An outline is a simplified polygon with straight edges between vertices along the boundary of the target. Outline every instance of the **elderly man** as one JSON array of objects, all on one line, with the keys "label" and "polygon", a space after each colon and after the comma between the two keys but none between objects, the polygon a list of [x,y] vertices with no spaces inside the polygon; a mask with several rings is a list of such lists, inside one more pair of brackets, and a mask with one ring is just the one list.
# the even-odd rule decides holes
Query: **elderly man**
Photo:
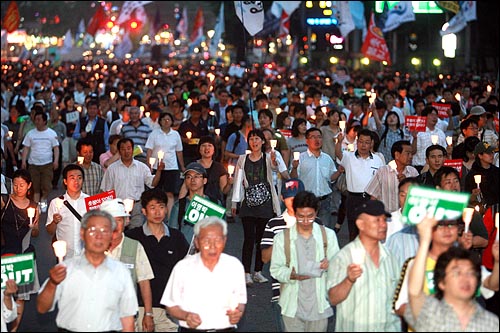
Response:
[{"label": "elderly man", "polygon": [[222,219],[215,217],[208,217],[197,222],[194,227],[195,245],[199,252],[180,261],[174,268],[166,287],[161,301],[167,308],[167,312],[173,317],[179,320],[179,331],[184,332],[196,330],[205,331],[222,331],[227,332],[236,331],[236,326],[242,317],[247,299],[244,268],[239,259],[223,253],[227,238],[227,223]]},{"label": "elderly man", "polygon": [[37,311],[43,314],[54,309],[58,304],[58,310],[56,321],[59,331],[71,331],[75,332],[92,331],[113,331],[134,332],[134,317],[138,309],[137,299],[131,276],[124,264],[106,255],[105,251],[109,248],[116,225],[114,218],[108,212],[97,210],[91,210],[84,215],[81,222],[80,236],[86,246],[83,255],[66,260],[63,264],[58,264],[50,269],[48,278],[42,287],[37,298]]}]

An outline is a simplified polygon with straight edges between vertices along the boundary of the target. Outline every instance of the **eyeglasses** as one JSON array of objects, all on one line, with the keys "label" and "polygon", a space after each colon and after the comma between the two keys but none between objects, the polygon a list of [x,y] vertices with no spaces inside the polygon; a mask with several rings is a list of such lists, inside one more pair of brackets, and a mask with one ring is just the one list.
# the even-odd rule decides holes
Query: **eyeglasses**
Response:
[{"label": "eyeglasses", "polygon": [[478,130],[478,127],[467,127],[468,130]]},{"label": "eyeglasses", "polygon": [[86,229],[88,231],[89,235],[93,237],[97,235],[98,234],[102,234],[100,235],[106,236],[110,235],[112,231],[106,228],[100,227],[102,228],[92,227],[91,227]]},{"label": "eyeglasses", "polygon": [[434,228],[439,229],[450,229],[458,227],[458,225],[456,224],[439,224]]},{"label": "eyeglasses", "polygon": [[313,223],[315,221],[315,217],[308,217],[310,218],[302,217],[296,217],[296,221],[299,223],[306,223],[304,222]]},{"label": "eyeglasses", "polygon": [[203,175],[202,175],[196,174],[198,175],[186,175],[185,178],[187,180],[196,179],[196,180],[204,178],[203,177]]},{"label": "eyeglasses", "polygon": [[478,276],[478,275],[475,271],[471,270],[464,271],[456,270],[452,270],[450,271],[445,274],[453,277],[454,278],[465,277],[470,278],[474,278]]},{"label": "eyeglasses", "polygon": [[223,245],[225,238],[223,237],[216,237],[214,238],[205,238],[199,239],[199,241],[200,245],[205,246],[209,246],[213,245],[218,247],[219,246]]},{"label": "eyeglasses", "polygon": [[310,136],[306,139],[314,139],[312,140],[317,139],[319,140],[322,139],[322,136],[318,136],[314,135],[312,136]]}]

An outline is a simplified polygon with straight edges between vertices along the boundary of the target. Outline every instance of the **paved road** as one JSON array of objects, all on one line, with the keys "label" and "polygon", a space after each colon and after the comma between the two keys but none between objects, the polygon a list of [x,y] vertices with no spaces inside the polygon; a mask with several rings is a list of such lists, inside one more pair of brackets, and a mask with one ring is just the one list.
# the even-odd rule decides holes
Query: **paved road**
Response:
[{"label": "paved road", "polygon": [[[270,302],[271,292],[271,287],[270,282],[262,284],[254,284],[254,286],[248,289],[248,302],[245,314],[239,326],[239,331],[244,332],[275,332],[276,328],[273,320]],[[20,332],[55,332],[57,329],[55,322],[56,311],[43,315],[38,314],[36,310],[36,295],[30,301],[26,302],[26,307],[23,319],[19,329]],[[48,276],[48,271],[56,262],[51,245],[51,238],[47,233],[44,227],[41,227],[39,237],[32,239],[36,249],[37,260],[40,283],[43,283]],[[225,252],[240,258],[243,241],[243,229],[238,219],[237,222],[228,225],[228,241],[226,247]],[[341,247],[346,243],[348,238],[347,233],[346,222],[339,235],[339,243]],[[62,189],[51,193],[49,199],[62,194]],[[269,265],[265,264],[263,274],[269,278]],[[46,214],[42,214],[41,226],[45,226]]]}]

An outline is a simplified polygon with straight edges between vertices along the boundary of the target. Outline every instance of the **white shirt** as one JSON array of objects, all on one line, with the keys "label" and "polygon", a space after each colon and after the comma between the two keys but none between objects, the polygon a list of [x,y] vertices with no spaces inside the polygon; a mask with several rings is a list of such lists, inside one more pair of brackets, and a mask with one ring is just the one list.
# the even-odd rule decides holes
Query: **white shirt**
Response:
[{"label": "white shirt", "polygon": [[164,154],[163,161],[165,164],[165,170],[178,170],[177,156],[176,152],[182,152],[183,150],[181,138],[179,134],[176,130],[170,129],[169,133],[165,133],[162,129],[159,128],[154,130],[149,136],[145,144],[145,148],[152,150],[151,157],[154,157],[156,159],[153,168],[157,170],[158,164],[158,152],[161,150]]},{"label": "white shirt", "polygon": [[53,148],[59,146],[59,143],[57,137],[57,133],[50,128],[40,131],[35,128],[27,133],[22,143],[25,147],[30,147],[30,151],[28,161],[29,165],[37,165],[39,166],[49,164],[53,162]]},{"label": "white shirt", "polygon": [[343,152],[343,156],[340,164],[345,168],[347,188],[349,192],[360,193],[364,192],[367,185],[380,167],[384,165],[380,157],[374,154],[370,154],[367,158],[363,158],[357,154],[357,151],[353,152]]},{"label": "white shirt", "polygon": [[426,164],[426,151],[427,147],[431,146],[432,142],[431,135],[438,135],[438,140],[437,144],[441,145],[446,149],[447,146],[445,133],[437,127],[431,131],[427,126],[425,132],[418,132],[417,137],[417,152],[413,156],[412,164],[415,166],[422,166]]},{"label": "white shirt", "polygon": [[307,151],[300,154],[299,161],[299,165],[297,170],[298,176],[304,184],[306,190],[312,192],[319,197],[330,194],[332,191],[329,184],[333,173],[337,171],[335,164],[329,155],[323,152],[317,157],[308,149]]},{"label": "white shirt", "polygon": [[[211,271],[203,264],[199,252],[179,261],[173,269],[160,302],[167,307],[179,306],[182,310],[198,314],[203,322],[195,329],[221,329],[234,326],[229,323],[229,318],[226,314],[227,309],[235,309],[237,304],[247,304],[247,294],[243,264],[235,257],[222,253],[215,268]],[[180,320],[179,325],[185,328],[189,327],[185,321]]]}]

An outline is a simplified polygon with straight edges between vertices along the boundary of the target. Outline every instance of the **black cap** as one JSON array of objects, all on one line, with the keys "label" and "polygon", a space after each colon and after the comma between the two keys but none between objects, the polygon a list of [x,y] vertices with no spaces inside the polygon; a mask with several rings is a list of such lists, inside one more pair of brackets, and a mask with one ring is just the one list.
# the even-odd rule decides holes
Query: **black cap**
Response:
[{"label": "black cap", "polygon": [[372,216],[377,216],[385,214],[387,218],[388,217],[391,217],[391,213],[385,211],[385,209],[384,205],[381,201],[377,200],[369,200],[356,208],[355,211],[356,219],[360,214],[365,213]]},{"label": "black cap", "polygon": [[203,177],[207,178],[207,175],[206,170],[200,163],[194,162],[190,162],[186,167],[185,172],[184,170],[184,175],[186,175],[188,171],[193,171],[199,174],[203,175]]}]

